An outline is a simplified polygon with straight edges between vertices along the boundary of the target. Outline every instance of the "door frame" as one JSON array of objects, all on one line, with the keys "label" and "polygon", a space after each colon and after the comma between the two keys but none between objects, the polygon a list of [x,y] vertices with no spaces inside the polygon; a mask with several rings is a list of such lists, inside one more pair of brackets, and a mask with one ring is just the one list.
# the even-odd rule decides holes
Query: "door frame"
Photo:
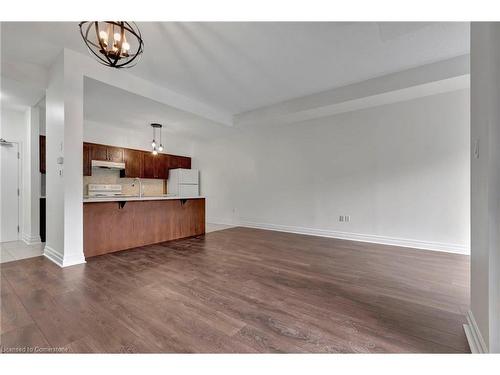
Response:
[{"label": "door frame", "polygon": [[[23,191],[22,193],[22,188],[21,184],[22,180],[22,142],[16,141],[6,141],[10,144],[14,145],[17,149],[17,173],[18,171],[17,180],[17,187],[18,191],[17,198],[17,213],[18,211],[17,220],[17,241],[20,241],[22,238],[21,228],[22,216],[22,207],[21,202]],[[0,242],[12,242],[10,241],[3,241],[0,236]],[[4,172],[0,171],[0,180]],[[0,147],[8,147],[10,146],[4,145],[0,145]],[[1,183],[0,185],[0,193],[1,191]],[[0,201],[1,199],[1,193],[0,195]]]}]

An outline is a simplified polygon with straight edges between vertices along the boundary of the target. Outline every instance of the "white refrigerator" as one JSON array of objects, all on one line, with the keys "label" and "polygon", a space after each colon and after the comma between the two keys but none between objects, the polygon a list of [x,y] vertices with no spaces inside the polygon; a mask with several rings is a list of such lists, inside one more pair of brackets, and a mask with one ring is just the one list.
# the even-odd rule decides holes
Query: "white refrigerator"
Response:
[{"label": "white refrigerator", "polygon": [[173,169],[169,170],[169,175],[167,181],[167,193],[170,195],[174,195],[182,197],[195,197],[199,196],[199,171],[195,169],[184,169],[181,168],[177,169]]}]

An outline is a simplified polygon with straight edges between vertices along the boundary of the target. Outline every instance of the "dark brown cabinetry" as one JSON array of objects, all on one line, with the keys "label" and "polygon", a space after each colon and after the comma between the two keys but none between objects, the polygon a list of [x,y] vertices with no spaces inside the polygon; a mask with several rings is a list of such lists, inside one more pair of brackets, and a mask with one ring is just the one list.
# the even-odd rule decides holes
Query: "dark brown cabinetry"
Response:
[{"label": "dark brown cabinetry", "polygon": [[163,179],[167,179],[169,166],[168,155],[162,154],[154,155],[149,152],[143,152],[143,173],[142,177],[146,178]]},{"label": "dark brown cabinetry", "polygon": [[127,149],[123,149],[124,160],[125,164],[125,170],[120,171],[120,177],[129,177],[127,178],[143,177],[143,152],[138,150]]},{"label": "dark brown cabinetry", "polygon": [[98,144],[88,143],[83,143],[83,175],[88,176],[92,175],[91,161],[96,160],[118,162],[125,162],[125,169],[120,172],[120,177],[134,178],[137,177],[155,179],[167,179],[169,169],[182,168],[191,169],[191,157],[166,154],[160,154],[154,155],[149,151],[138,150]]},{"label": "dark brown cabinetry", "polygon": [[83,143],[83,175],[86,176],[91,176],[91,145],[87,143]]},{"label": "dark brown cabinetry", "polygon": [[113,147],[108,146],[107,149],[107,153],[108,161],[121,163],[124,162],[124,150],[123,148]]},{"label": "dark brown cabinetry", "polygon": [[169,165],[169,169],[174,169],[178,168],[191,169],[191,158],[182,156],[169,155],[170,157]]},{"label": "dark brown cabinetry", "polygon": [[96,160],[107,161],[107,146],[103,145],[93,144],[91,144],[91,160]]},{"label": "dark brown cabinetry", "polygon": [[168,177],[169,163],[169,159],[168,155],[160,154],[158,154],[155,163],[155,173],[156,177],[155,178],[163,179],[167,179]]},{"label": "dark brown cabinetry", "polygon": [[40,134],[39,139],[39,169],[40,173],[45,174],[46,172],[46,137]]},{"label": "dark brown cabinetry", "polygon": [[141,177],[146,178],[155,178],[156,171],[155,162],[156,160],[156,156],[151,153],[147,152],[142,152],[143,168],[143,173]]},{"label": "dark brown cabinetry", "polygon": [[96,144],[91,144],[91,160],[111,161],[114,162],[123,162],[124,157],[123,154],[123,148],[116,147]]}]

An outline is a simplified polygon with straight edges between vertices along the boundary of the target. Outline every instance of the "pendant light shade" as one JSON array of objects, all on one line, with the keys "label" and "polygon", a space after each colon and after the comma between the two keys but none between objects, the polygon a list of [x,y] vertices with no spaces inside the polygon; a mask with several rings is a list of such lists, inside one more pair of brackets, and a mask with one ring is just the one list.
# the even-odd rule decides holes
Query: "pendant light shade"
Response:
[{"label": "pendant light shade", "polygon": [[90,51],[99,63],[110,67],[117,68],[131,67],[135,66],[144,50],[144,45],[140,31],[135,22],[115,21],[82,21],[79,25],[82,38]]},{"label": "pendant light shade", "polygon": [[[153,129],[153,139],[151,144],[152,146],[152,153],[153,155],[157,155],[159,150],[159,152],[163,152],[163,147],[162,143],[161,136],[162,125],[157,123],[152,123],[151,126]],[[157,128],[159,132],[159,145],[157,144],[156,137],[156,132]]]}]

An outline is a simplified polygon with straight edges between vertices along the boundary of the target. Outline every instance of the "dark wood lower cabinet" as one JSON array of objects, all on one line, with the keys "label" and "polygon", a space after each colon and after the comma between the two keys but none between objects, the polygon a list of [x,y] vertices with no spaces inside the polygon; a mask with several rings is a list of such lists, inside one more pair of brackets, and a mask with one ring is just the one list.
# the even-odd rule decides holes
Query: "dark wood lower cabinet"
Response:
[{"label": "dark wood lower cabinet", "polygon": [[121,207],[122,202],[94,202],[84,203],[83,209],[84,249],[85,258],[127,249],[176,239],[205,234],[205,198],[183,200],[181,199],[170,200],[128,201]]}]

